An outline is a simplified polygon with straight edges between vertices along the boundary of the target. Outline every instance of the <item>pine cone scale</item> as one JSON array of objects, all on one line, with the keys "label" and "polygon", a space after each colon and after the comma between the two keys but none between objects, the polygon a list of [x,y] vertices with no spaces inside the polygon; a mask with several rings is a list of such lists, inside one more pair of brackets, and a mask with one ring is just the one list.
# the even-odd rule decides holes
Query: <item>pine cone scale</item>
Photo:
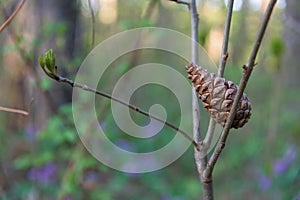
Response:
[{"label": "pine cone scale", "polygon": [[[212,73],[210,73],[206,70],[193,64],[191,64],[185,68],[188,73],[188,76],[192,81],[196,91],[200,99],[202,100],[204,108],[206,108],[209,113],[214,120],[224,126],[228,118],[230,110],[232,106],[238,88],[232,81],[228,81],[223,78],[217,77]],[[244,93],[238,105],[237,112],[234,119],[232,126],[234,128],[239,128],[244,126],[248,121],[251,115],[251,105],[246,95]]]}]

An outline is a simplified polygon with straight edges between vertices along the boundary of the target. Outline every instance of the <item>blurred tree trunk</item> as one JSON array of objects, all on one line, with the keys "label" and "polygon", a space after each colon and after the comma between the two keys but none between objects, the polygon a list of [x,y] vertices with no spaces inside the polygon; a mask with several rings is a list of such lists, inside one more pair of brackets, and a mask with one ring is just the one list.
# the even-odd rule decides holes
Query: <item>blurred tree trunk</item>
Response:
[{"label": "blurred tree trunk", "polygon": [[[53,48],[56,55],[56,59],[59,64],[59,73],[60,73],[65,75],[68,64],[76,55],[79,51],[80,47],[80,34],[78,26],[79,26],[79,6],[77,1],[66,1],[54,0],[50,1],[46,0],[35,0],[36,4],[35,10],[37,10],[39,17],[40,15],[39,26],[37,32],[38,40],[42,40],[41,45],[35,50],[35,54],[38,55],[48,49]],[[71,91],[69,87],[64,87],[60,84],[55,83],[55,87],[51,91],[53,92],[47,92],[46,97],[53,101],[46,107],[56,110],[58,106],[64,103],[71,101]],[[43,72],[41,76],[44,76]]]},{"label": "blurred tree trunk", "polygon": [[[15,107],[27,109],[31,98],[34,98],[33,109],[31,113],[29,121],[22,116],[14,115],[9,115],[8,125],[11,129],[22,128],[29,122],[35,129],[39,130],[43,128],[50,113],[56,110],[62,104],[71,100],[71,92],[70,88],[63,87],[59,84],[52,82],[53,86],[50,91],[42,91],[39,84],[40,80],[45,77],[37,62],[38,55],[48,49],[53,48],[57,56],[58,63],[67,63],[74,58],[75,49],[79,49],[80,41],[78,25],[78,21],[79,7],[76,1],[66,1],[54,0],[50,1],[44,0],[35,0],[27,2],[7,30],[7,40],[6,45],[19,45],[21,50],[6,54],[4,58],[4,65],[8,67],[5,72],[8,73],[5,81],[6,85],[10,85],[10,88],[4,88],[4,92],[8,95],[4,98],[0,98],[4,101],[4,105],[8,105]],[[60,73],[65,73],[63,66],[60,66]],[[7,11],[6,15],[10,15],[11,11]],[[22,38],[20,43],[18,43],[18,38]]]},{"label": "blurred tree trunk", "polygon": [[230,56],[232,60],[235,64],[240,62],[246,59],[245,56],[245,43],[246,45],[248,39],[247,28],[247,22],[246,20],[248,15],[248,11],[249,7],[248,0],[244,0],[243,2],[242,0],[242,8],[240,12],[239,11],[240,17],[236,20],[238,20],[238,27],[237,29],[233,31],[232,44],[232,51]]},{"label": "blurred tree trunk", "polygon": [[[286,0],[286,8],[284,24],[284,35],[285,51],[282,62],[281,67],[281,76],[282,86],[286,89],[298,89],[300,85],[300,80],[299,76],[300,72],[300,64],[299,60],[300,44],[300,1],[298,0]],[[298,103],[299,105],[299,98]]]},{"label": "blurred tree trunk", "polygon": [[[0,164],[1,171],[6,172],[0,175],[0,188],[5,190],[15,183],[20,171],[17,173],[12,166],[12,161],[17,157],[29,151],[32,147],[32,141],[36,132],[44,127],[50,114],[58,108],[62,104],[71,100],[71,90],[67,87],[67,91],[59,84],[54,83],[50,91],[42,90],[40,85],[41,81],[45,76],[38,64],[37,59],[39,54],[50,48],[57,50],[57,57],[65,59],[65,63],[74,57],[76,47],[79,46],[80,37],[76,36],[77,31],[79,11],[77,1],[43,0],[34,0],[32,1],[27,1],[19,13],[0,35],[1,44],[5,47],[1,49],[3,62],[0,71],[0,105],[27,110],[31,99],[34,98],[33,106],[28,117],[15,114],[0,112],[0,119],[3,125],[0,131],[5,139],[1,140],[1,146],[11,147],[8,149],[4,149],[5,155]],[[9,16],[17,5],[18,1],[13,1],[12,9],[8,9],[9,4],[5,4],[0,5],[6,19]],[[26,140],[20,140],[20,134],[16,134],[20,129],[25,131]],[[58,25],[64,22],[64,27]],[[28,146],[27,140],[31,141]]]},{"label": "blurred tree trunk", "polygon": [[[280,136],[283,137],[280,133],[289,134],[291,138],[296,137],[300,130],[299,127],[299,116],[300,106],[299,102],[300,94],[300,77],[299,79],[300,69],[299,55],[300,49],[300,0],[287,0],[285,15],[283,23],[284,31],[283,41],[284,45],[284,51],[282,56],[278,58],[280,63],[279,69],[274,86],[274,90],[271,103],[273,105],[271,110],[270,119],[271,121],[269,129],[268,137],[272,144],[277,141],[280,141]],[[290,141],[291,145],[294,141]],[[299,137],[294,140],[299,139]]]},{"label": "blurred tree trunk", "polygon": [[[48,24],[53,24],[63,23],[66,29],[67,30],[61,34],[63,35],[55,35],[58,37],[62,37],[65,39],[65,43],[63,49],[64,56],[70,59],[73,58],[76,42],[78,42],[78,38],[76,38],[77,29],[78,23],[79,6],[76,2],[78,1],[68,1],[54,0],[50,1],[46,0],[36,0],[36,9],[40,17],[40,28]],[[45,38],[49,46],[53,46],[53,40],[55,41],[54,37],[49,38]],[[60,34],[58,30],[56,34]],[[60,28],[60,26],[57,27]]]},{"label": "blurred tree trunk", "polygon": [[[286,0],[286,8],[284,20],[284,36],[283,38],[285,46],[285,50],[282,58],[278,80],[280,84],[279,85],[280,96],[281,100],[279,116],[280,129],[276,135],[276,140],[280,145],[282,140],[287,140],[286,134],[288,136],[289,140],[286,142],[291,146],[286,148],[294,147],[292,146],[298,147],[299,135],[300,128],[299,125],[299,119],[300,105],[299,101],[300,97],[300,60],[299,56],[300,48],[300,0]],[[296,195],[299,191],[300,184],[299,179],[299,173],[294,175],[293,180],[292,186],[285,192],[286,194],[285,199],[291,199],[296,198],[295,193]]]},{"label": "blurred tree trunk", "polygon": [[285,50],[283,55],[281,64],[279,77],[280,85],[282,93],[281,96],[282,113],[283,120],[288,121],[291,123],[285,130],[288,132],[293,133],[300,131],[298,127],[299,121],[298,123],[300,107],[299,101],[300,95],[300,77],[299,79],[300,71],[300,61],[299,57],[300,47],[300,0],[286,0],[286,7],[284,23],[284,36],[283,38],[285,46]]}]

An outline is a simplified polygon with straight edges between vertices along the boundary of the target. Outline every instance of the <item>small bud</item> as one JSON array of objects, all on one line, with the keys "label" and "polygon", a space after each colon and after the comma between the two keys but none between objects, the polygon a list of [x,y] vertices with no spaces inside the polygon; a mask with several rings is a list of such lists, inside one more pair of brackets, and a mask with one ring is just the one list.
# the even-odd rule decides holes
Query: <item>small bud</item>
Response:
[{"label": "small bud", "polygon": [[55,57],[52,49],[48,50],[45,54],[45,56],[44,61],[47,68],[51,73],[56,74],[55,69]]}]

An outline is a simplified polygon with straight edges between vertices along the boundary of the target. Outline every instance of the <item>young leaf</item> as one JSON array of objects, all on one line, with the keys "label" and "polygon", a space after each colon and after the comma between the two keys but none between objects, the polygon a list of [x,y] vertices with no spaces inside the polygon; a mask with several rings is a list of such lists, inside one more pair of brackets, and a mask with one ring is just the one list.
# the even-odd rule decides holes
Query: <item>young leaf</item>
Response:
[{"label": "young leaf", "polygon": [[52,74],[56,74],[55,67],[55,57],[52,49],[48,50],[45,54],[45,59],[44,57],[45,64],[47,68]]},{"label": "young leaf", "polygon": [[41,55],[39,57],[39,63],[42,68],[44,68],[45,64],[44,57],[45,56]]}]

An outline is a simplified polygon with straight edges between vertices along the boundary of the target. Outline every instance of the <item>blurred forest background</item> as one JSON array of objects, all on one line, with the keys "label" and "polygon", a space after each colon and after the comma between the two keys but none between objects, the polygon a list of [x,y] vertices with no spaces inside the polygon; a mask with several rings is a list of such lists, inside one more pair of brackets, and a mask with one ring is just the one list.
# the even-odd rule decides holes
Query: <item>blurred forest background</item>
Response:
[{"label": "blurred forest background", "polygon": [[[0,53],[0,106],[29,110],[30,114],[26,116],[0,111],[0,199],[115,199],[182,200],[199,199],[201,195],[201,187],[194,161],[192,147],[178,160],[164,169],[154,172],[142,174],[133,174],[123,173],[107,167],[96,160],[86,151],[78,136],[74,125],[71,106],[72,96],[72,88],[55,82],[45,75],[40,68],[37,61],[39,55],[49,48],[53,48],[59,68],[59,74],[73,79],[81,63],[91,49],[92,22],[88,1],[28,0],[16,17],[0,35],[1,48]],[[214,173],[214,190],[216,199],[300,199],[300,159],[299,155],[300,131],[300,88],[300,62],[299,58],[300,46],[300,0],[283,0],[278,3],[264,39],[259,55],[258,63],[245,91],[252,102],[253,114],[245,128],[231,131],[227,145],[217,164]],[[156,26],[175,30],[190,36],[189,12],[186,6],[165,0],[93,0],[92,5],[96,18],[96,44],[118,32],[137,27]],[[224,76],[238,84],[242,71],[242,65],[246,64],[260,20],[268,2],[267,0],[245,0],[236,2],[230,39],[229,58]],[[200,18],[199,29],[199,40],[217,64],[220,55],[226,11],[226,6],[223,0],[197,0]],[[137,141],[120,134],[113,121],[108,100],[96,97],[99,110],[99,119],[110,134],[110,139],[121,147],[135,151],[148,151],[164,145],[171,139],[169,133],[163,133],[154,141]],[[158,52],[133,52],[112,64],[111,79],[104,82],[109,84],[132,67],[138,64],[156,61],[166,62],[170,65],[182,66],[186,65],[175,59],[166,61]],[[20,2],[16,0],[0,0],[1,18],[3,23]],[[168,104],[168,97],[164,97],[165,91],[153,87],[144,100],[143,105],[152,105],[155,96],[162,96],[161,105]],[[209,115],[202,113],[202,120],[207,121]],[[176,116],[170,115],[170,121],[176,121]],[[29,103],[34,99],[31,109]],[[164,132],[172,132],[166,128]]]}]

